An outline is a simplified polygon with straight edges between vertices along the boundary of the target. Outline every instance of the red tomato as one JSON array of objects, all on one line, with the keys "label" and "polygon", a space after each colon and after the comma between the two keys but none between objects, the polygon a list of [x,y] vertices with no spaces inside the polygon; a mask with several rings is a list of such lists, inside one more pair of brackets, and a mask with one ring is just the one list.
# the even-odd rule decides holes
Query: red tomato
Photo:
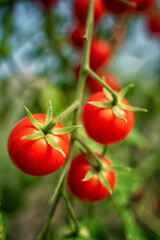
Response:
[{"label": "red tomato", "polygon": [[[89,0],[75,0],[74,3],[74,11],[76,16],[81,24],[85,24],[86,22],[88,12],[88,8]],[[93,0],[94,2],[94,21],[97,22],[102,16],[106,11],[106,9],[104,5],[102,0]]]},{"label": "red tomato", "polygon": [[43,6],[43,7],[47,9],[52,7],[53,5],[57,0],[40,0],[40,1]]},{"label": "red tomato", "polygon": [[141,4],[138,5],[138,7],[136,7],[136,10],[141,11],[143,11],[149,8],[154,2],[154,0],[143,0]]},{"label": "red tomato", "polygon": [[[103,75],[104,74],[100,75],[101,79],[104,75],[105,81],[105,83],[109,85],[113,90],[117,91],[121,90],[119,89],[121,88],[119,79],[115,76],[111,74],[107,74]],[[92,92],[96,92],[104,90],[103,89],[102,85],[99,84],[96,80],[89,76],[88,75],[86,82],[89,88]]]},{"label": "red tomato", "polygon": [[149,29],[152,34],[160,34],[160,13],[155,11],[155,12],[154,11],[150,12],[150,13],[148,17],[148,25]]},{"label": "red tomato", "polygon": [[[123,1],[117,0],[103,0],[105,4],[107,9],[113,13],[115,14],[119,14],[124,13],[126,12],[135,10],[135,8],[127,4],[122,2]],[[135,3],[138,8],[139,4],[141,4],[142,0],[128,0],[128,2]]]},{"label": "red tomato", "polygon": [[83,46],[84,40],[85,30],[85,26],[81,25],[77,26],[72,29],[71,35],[70,37],[71,41],[75,47],[80,48],[84,47]]},{"label": "red tomato", "polygon": [[[82,181],[84,178],[87,172],[93,168],[87,160],[82,154],[78,154],[80,155],[75,156],[71,163],[71,165],[68,173],[67,184],[69,188],[73,195],[84,201],[93,202],[95,202],[103,199],[109,196],[110,194],[108,190],[102,185],[97,174],[93,175],[91,179],[87,181]],[[104,174],[112,190],[114,189],[116,182],[116,175],[115,171],[105,171]],[[104,157],[103,160],[103,165],[106,167],[112,166],[111,162],[108,158]]]},{"label": "red tomato", "polygon": [[102,66],[110,60],[112,55],[112,50],[111,45],[107,42],[103,40],[97,39],[93,39],[91,44],[90,55],[90,67],[94,70],[95,70]]},{"label": "red tomato", "polygon": [[[11,159],[16,166],[22,171],[28,174],[35,176],[43,176],[51,173],[57,170],[65,161],[69,152],[69,140],[67,134],[59,135],[54,135],[54,139],[58,146],[62,149],[66,156],[62,155],[60,152],[49,145],[44,138],[36,140],[32,140],[22,139],[23,136],[26,136],[34,133],[38,130],[33,126],[28,117],[24,117],[20,122],[18,122],[15,126],[11,132],[8,141],[8,149]],[[46,115],[44,114],[33,114],[36,120],[43,124],[44,124]],[[63,128],[62,122],[58,122],[56,126],[58,128]]]},{"label": "red tomato", "polygon": [[[127,136],[132,129],[134,124],[134,115],[132,111],[126,110],[121,109],[121,114],[127,121],[127,122],[115,116],[111,108],[100,108],[92,105],[88,103],[86,103],[91,101],[102,102],[106,102],[107,100],[106,96],[105,96],[104,92],[97,92],[89,97],[89,98],[86,102],[83,109],[82,116],[84,127],[87,133],[91,138],[99,143],[103,144],[108,145],[120,142],[121,141]],[[129,104],[125,99],[121,99],[122,104],[129,105]]]}]

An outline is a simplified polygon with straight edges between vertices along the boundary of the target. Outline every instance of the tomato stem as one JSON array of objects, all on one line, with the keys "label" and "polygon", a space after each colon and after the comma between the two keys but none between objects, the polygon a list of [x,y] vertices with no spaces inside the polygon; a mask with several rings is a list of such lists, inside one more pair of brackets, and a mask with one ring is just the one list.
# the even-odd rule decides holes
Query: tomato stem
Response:
[{"label": "tomato stem", "polygon": [[55,213],[56,209],[61,197],[61,192],[58,193],[60,194],[58,194],[56,199],[55,200],[54,204],[48,217],[47,221],[42,229],[40,233],[36,239],[37,240],[45,240],[47,236],[50,225],[53,217]]},{"label": "tomato stem", "polygon": [[[100,158],[85,144],[84,141],[83,142],[80,138],[76,137],[73,139],[77,141],[82,145],[80,146],[84,147],[87,151],[87,152],[91,154],[92,157],[96,160],[97,166],[99,169],[99,171],[102,167],[102,162]],[[93,167],[96,167],[93,165],[92,163]]]},{"label": "tomato stem", "polygon": [[119,98],[118,100],[118,95],[116,91],[115,91],[104,82],[91,68],[86,68],[86,73],[90,75],[92,77],[98,82],[105,88],[110,92],[113,98],[112,103],[112,105],[117,105]]},{"label": "tomato stem", "polygon": [[55,126],[56,126],[57,122],[63,119],[64,118],[76,109],[79,105],[79,101],[77,100],[73,102],[72,105],[71,105],[65,110],[61,113],[54,119],[50,121],[49,122],[46,126],[42,129],[45,134],[49,133],[51,129]]},{"label": "tomato stem", "polygon": [[64,188],[63,187],[62,194],[62,195],[65,201],[68,211],[73,222],[75,226],[75,228],[74,235],[77,236],[79,235],[79,225],[77,219],[75,215],[71,204],[67,194]]}]

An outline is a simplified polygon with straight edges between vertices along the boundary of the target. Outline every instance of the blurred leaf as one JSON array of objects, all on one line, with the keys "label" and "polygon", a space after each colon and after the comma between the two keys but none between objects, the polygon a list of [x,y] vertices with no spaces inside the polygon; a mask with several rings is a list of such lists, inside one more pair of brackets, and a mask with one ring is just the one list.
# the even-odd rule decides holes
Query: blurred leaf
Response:
[{"label": "blurred leaf", "polygon": [[6,240],[6,226],[3,218],[2,213],[0,213],[0,240]]},{"label": "blurred leaf", "polygon": [[120,209],[119,207],[119,211],[123,222],[125,237],[126,237],[126,240],[146,240],[148,239],[144,236],[142,231],[138,225],[132,212],[129,210],[121,207]]}]

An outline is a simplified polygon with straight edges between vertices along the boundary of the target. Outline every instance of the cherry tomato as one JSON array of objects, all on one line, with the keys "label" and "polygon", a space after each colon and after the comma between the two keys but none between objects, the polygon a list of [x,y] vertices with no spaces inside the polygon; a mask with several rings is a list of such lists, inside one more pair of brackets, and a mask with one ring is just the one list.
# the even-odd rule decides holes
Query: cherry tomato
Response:
[{"label": "cherry tomato", "polygon": [[139,4],[136,8],[137,11],[143,11],[149,8],[150,6],[151,8],[151,6],[154,2],[154,0],[143,0],[141,4]]},{"label": "cherry tomato", "polygon": [[[105,4],[107,9],[113,13],[115,14],[119,14],[124,13],[130,11],[134,11],[135,9],[135,7],[130,6],[130,5],[123,2],[119,0],[103,0]],[[136,5],[136,7],[140,6],[138,5],[141,4],[142,0],[128,0],[128,2],[135,3]]]},{"label": "cherry tomato", "polygon": [[94,70],[95,70],[102,66],[106,63],[111,59],[112,53],[111,45],[107,42],[103,40],[93,38],[91,45],[90,54],[90,67]]},{"label": "cherry tomato", "polygon": [[[97,92],[90,96],[88,100],[86,102],[83,109],[82,116],[84,127],[87,133],[91,138],[99,143],[107,145],[117,143],[123,140],[129,133],[132,129],[134,124],[134,115],[132,111],[126,110],[121,109],[120,111],[122,116],[127,120],[127,122],[115,116],[112,109],[110,108],[100,108],[87,103],[92,101],[101,102],[106,102],[107,100],[106,96],[105,96],[104,92]],[[125,99],[121,99],[122,104],[129,105],[129,104]]]},{"label": "cherry tomato", "polygon": [[160,34],[160,13],[156,11],[152,11],[152,13],[151,11],[148,17],[148,25],[149,29],[152,34]]},{"label": "cherry tomato", "polygon": [[[109,196],[110,192],[102,185],[97,174],[93,175],[92,178],[87,181],[82,181],[84,178],[87,172],[93,169],[93,168],[87,160],[82,154],[80,154],[75,156],[71,163],[70,168],[68,173],[67,182],[68,187],[72,193],[74,195],[78,198],[84,201],[93,202],[95,202],[103,199]],[[109,171],[105,171],[104,174],[112,190],[114,189],[116,182],[116,175],[115,171],[111,170]],[[104,157],[103,160],[103,166],[108,167],[112,166],[111,162],[108,158]]]},{"label": "cherry tomato", "polygon": [[[75,0],[74,3],[74,11],[76,16],[81,24],[85,24],[86,22],[88,11],[89,0]],[[104,5],[102,0],[94,0],[94,19],[95,23],[99,20],[106,11],[106,9]]]},{"label": "cherry tomato", "polygon": [[41,3],[44,8],[48,9],[52,7],[57,0],[40,0]]},{"label": "cherry tomato", "polygon": [[[100,75],[101,79],[104,75],[105,81],[105,83],[109,85],[113,90],[117,91],[121,90],[119,89],[121,88],[119,79],[115,76],[111,74],[107,74],[103,75],[104,74]],[[100,85],[97,81],[92,78],[93,77],[88,76],[86,81],[87,85],[92,92],[96,92],[104,90],[103,89],[102,85]]]},{"label": "cherry tomato", "polygon": [[73,27],[70,38],[72,43],[73,43],[74,46],[78,48],[82,48],[84,43],[85,27],[84,25],[79,25],[75,27]]},{"label": "cherry tomato", "polygon": [[[66,156],[65,156],[57,150],[52,147],[48,144],[44,138],[36,140],[32,140],[22,139],[23,136],[26,136],[34,133],[38,130],[33,126],[28,117],[25,117],[19,122],[15,125],[9,136],[8,143],[8,148],[9,154],[13,163],[22,171],[28,174],[35,176],[43,176],[51,173],[57,170],[65,161],[68,155],[69,151],[69,139],[67,134],[59,135],[54,135],[54,139],[58,146],[62,149]],[[40,123],[44,124],[46,115],[44,114],[33,114],[34,118]],[[63,128],[62,122],[58,122],[56,126],[58,128]]]}]

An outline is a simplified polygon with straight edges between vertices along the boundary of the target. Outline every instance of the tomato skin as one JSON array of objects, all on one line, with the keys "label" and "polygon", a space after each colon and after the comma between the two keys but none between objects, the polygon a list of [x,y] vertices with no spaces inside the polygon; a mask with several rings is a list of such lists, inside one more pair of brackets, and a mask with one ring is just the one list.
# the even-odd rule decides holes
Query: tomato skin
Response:
[{"label": "tomato skin", "polygon": [[160,13],[155,11],[154,11],[150,12],[150,13],[148,17],[148,27],[151,33],[154,34],[160,34]]},{"label": "tomato skin", "polygon": [[[9,136],[8,143],[8,151],[12,161],[20,170],[27,174],[35,176],[43,176],[51,173],[57,170],[65,161],[68,155],[69,151],[69,140],[67,134],[56,136],[58,135],[54,135],[54,139],[64,152],[66,155],[65,157],[58,151],[49,145],[44,138],[36,140],[32,140],[22,139],[23,136],[26,136],[34,133],[38,130],[33,126],[28,117],[24,117],[20,122],[18,122],[12,130]],[[44,124],[46,115],[44,114],[33,114],[36,120]],[[58,128],[62,128],[63,126],[61,122],[58,122],[56,126]]]},{"label": "tomato skin", "polygon": [[94,38],[91,43],[90,56],[90,67],[94,70],[95,70],[102,66],[110,60],[112,55],[112,50],[111,45],[107,42],[103,40]]},{"label": "tomato skin", "polygon": [[[88,100],[86,102],[83,109],[82,116],[83,124],[86,131],[89,136],[90,137],[98,143],[107,145],[114,144],[120,142],[125,138],[126,138],[129,133],[132,129],[134,124],[134,115],[132,111],[126,110],[121,109],[121,114],[127,121],[127,122],[115,116],[111,108],[105,108],[107,109],[99,108],[88,103],[87,102],[91,101],[106,102],[107,100],[106,96],[105,96],[104,92],[97,92],[90,96]],[[122,99],[122,103],[126,105],[130,105],[129,104],[125,99]]]},{"label": "tomato skin", "polygon": [[[94,202],[99,201],[109,196],[110,194],[108,190],[102,185],[99,179],[97,174],[96,174],[89,180],[84,182],[82,181],[85,176],[87,172],[93,168],[90,164],[82,154],[80,154],[75,156],[71,163],[67,179],[67,184],[69,189],[72,193],[74,195],[80,199],[84,201],[90,202]],[[104,173],[112,190],[114,189],[116,182],[116,175],[115,171],[107,171]],[[103,165],[107,167],[108,166],[112,166],[111,162],[108,158],[104,157],[103,160]]]},{"label": "tomato skin", "polygon": [[[105,83],[109,85],[113,90],[117,91],[121,90],[119,89],[121,88],[119,79],[115,76],[111,74],[105,74],[100,75],[101,80],[103,76],[105,79]],[[94,79],[92,77],[88,76],[86,81],[87,85],[92,92],[96,92],[104,90],[103,89],[102,85],[100,84]]]},{"label": "tomato skin", "polygon": [[70,37],[72,44],[77,48],[83,49],[82,48],[84,43],[85,27],[84,25],[79,25],[74,27],[73,26],[72,31]]},{"label": "tomato skin", "polygon": [[139,4],[136,8],[137,11],[144,11],[149,8],[150,8],[152,4],[153,4],[155,0],[143,0],[141,4]]},{"label": "tomato skin", "polygon": [[[81,24],[85,24],[86,22],[88,11],[89,0],[75,0],[74,3],[74,9],[75,15],[78,19]],[[106,11],[105,5],[104,5],[102,0],[93,0],[94,2],[94,21],[95,23],[99,21],[102,16]]]},{"label": "tomato skin", "polygon": [[[135,9],[135,8],[122,2],[118,0],[103,0],[105,4],[107,9],[111,12],[115,14],[121,14],[127,12],[136,10]],[[142,0],[128,0],[132,3],[138,4],[137,5],[138,8],[139,4],[141,4]]]},{"label": "tomato skin", "polygon": [[57,0],[40,0],[41,3],[44,8],[48,9],[52,7]]}]

